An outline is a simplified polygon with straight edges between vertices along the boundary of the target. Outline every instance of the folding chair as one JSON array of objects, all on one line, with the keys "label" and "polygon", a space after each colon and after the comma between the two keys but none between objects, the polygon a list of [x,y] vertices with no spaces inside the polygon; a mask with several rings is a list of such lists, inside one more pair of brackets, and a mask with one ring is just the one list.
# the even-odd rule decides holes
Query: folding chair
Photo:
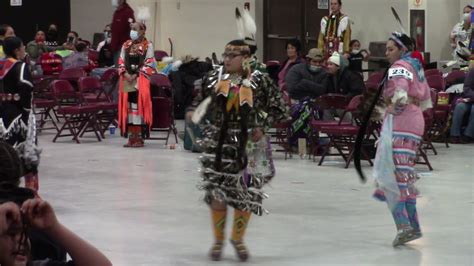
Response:
[{"label": "folding chair", "polygon": [[442,77],[443,75],[443,73],[438,69],[428,69],[424,71],[425,77],[434,76],[438,76]]},{"label": "folding chair", "polygon": [[[324,112],[324,110],[346,109],[348,102],[348,97],[344,95],[338,94],[327,94],[321,96],[317,98],[313,107],[315,112]],[[312,130],[311,137],[311,153],[313,156],[313,161],[315,161],[320,147],[319,142],[319,135],[320,131],[323,126],[348,125],[352,125],[352,122],[343,121],[344,117],[337,121],[332,121],[316,120],[314,119],[310,122]]]},{"label": "folding chair", "polygon": [[118,113],[118,108],[117,104],[112,102],[111,98],[107,96],[107,95],[104,91],[103,85],[98,78],[94,77],[81,77],[79,80],[79,87],[84,103],[94,106],[97,108],[96,118],[100,128],[100,133],[103,139],[105,137],[105,133],[111,124],[116,124],[115,120],[117,119]]},{"label": "folding chair", "polygon": [[158,61],[163,61],[161,60],[165,57],[168,57],[169,56],[167,52],[162,50],[155,50],[154,52],[154,56],[157,62]]},{"label": "folding chair", "polygon": [[434,88],[435,89],[439,92],[441,91],[445,91],[445,83],[443,77],[439,75],[432,75],[430,76],[426,76],[426,79],[428,84],[430,88]]},{"label": "folding chair", "polygon": [[464,71],[458,70],[454,70],[447,75],[445,79],[446,88],[455,84],[462,83],[463,83],[466,76],[466,74]]},{"label": "folding chair", "polygon": [[72,68],[68,69],[64,69],[59,75],[59,79],[64,80],[66,80],[70,82],[77,91],[78,89],[78,82],[79,78],[86,76],[88,76],[87,75],[86,71],[82,68]]},{"label": "folding chair", "polygon": [[168,143],[171,132],[174,134],[176,143],[178,143],[177,130],[175,123],[174,114],[174,98],[173,91],[171,83],[166,75],[160,74],[155,74],[150,77],[153,114],[153,122],[150,131],[155,132],[167,132],[167,137],[154,137],[148,136],[148,139],[153,140],[166,140],[165,145],[169,144]]},{"label": "folding chair", "polygon": [[375,84],[379,84],[382,80],[384,77],[384,73],[382,72],[375,72],[371,73],[366,81],[366,83]]},{"label": "folding chair", "polygon": [[[40,117],[37,120],[38,128],[37,126],[37,131],[40,132],[44,130],[54,129],[57,131],[59,130],[56,121],[58,121],[58,118],[54,109],[56,106],[56,102],[53,98],[50,85],[54,78],[42,78],[35,83],[33,91],[33,111],[35,115]],[[51,127],[44,127],[49,122],[53,123]]]},{"label": "folding chair", "polygon": [[[320,132],[327,134],[330,140],[328,145],[326,145],[318,165],[322,165],[324,159],[328,156],[341,156],[345,162],[345,168],[348,168],[354,156],[354,147],[356,138],[359,131],[359,126],[353,125],[346,125],[342,124],[342,119],[335,125],[328,125],[320,127]],[[364,145],[361,151],[363,159],[368,161],[371,166],[373,165],[372,160],[374,154],[370,153],[365,147],[369,145],[375,144],[375,140],[370,139],[371,133],[369,130],[364,141],[368,145]],[[343,114],[351,113],[354,117],[357,116],[356,111],[362,99],[362,95],[358,95],[353,98],[347,106]],[[330,153],[331,148],[335,148],[338,153]]]},{"label": "folding chair", "polygon": [[[94,106],[82,105],[82,101],[80,93],[75,91],[71,84],[65,80],[55,80],[52,84],[52,88],[53,96],[58,105],[58,114],[62,115],[65,121],[57,133],[53,140],[54,143],[60,137],[72,136],[76,143],[80,144],[79,138],[81,134],[90,128],[95,134],[98,140],[101,141],[101,137],[99,133],[99,129],[95,120],[95,116],[97,112],[97,108]],[[62,132],[66,130],[70,131],[69,134]],[[73,105],[69,104],[73,103]]]}]

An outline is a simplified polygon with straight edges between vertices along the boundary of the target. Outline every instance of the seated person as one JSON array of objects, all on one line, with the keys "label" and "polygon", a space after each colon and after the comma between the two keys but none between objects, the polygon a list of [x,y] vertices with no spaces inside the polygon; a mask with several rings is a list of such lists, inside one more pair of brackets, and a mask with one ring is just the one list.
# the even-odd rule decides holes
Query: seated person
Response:
[{"label": "seated person", "polygon": [[88,54],[87,46],[86,44],[82,42],[78,42],[76,46],[75,47],[76,52],[64,58],[63,67],[64,69],[73,68],[85,67],[89,65]]},{"label": "seated person", "polygon": [[[328,79],[327,93],[333,93],[347,95],[350,99],[354,96],[362,94],[365,89],[365,85],[362,77],[359,73],[352,71],[348,69],[348,60],[343,56],[336,52],[334,52],[332,56],[328,59],[328,72],[330,75]],[[336,113],[340,117],[345,110],[325,110],[323,117],[324,120],[334,120]],[[350,121],[353,119],[349,116],[345,116],[344,120]]]},{"label": "seated person", "polygon": [[306,63],[301,63],[291,68],[285,79],[289,95],[293,99],[298,100],[302,100],[306,98],[315,98],[325,93],[326,93],[327,83],[327,72],[322,68],[323,56],[322,51],[317,48],[311,49],[306,57],[307,59]]},{"label": "seated person", "polygon": [[105,26],[104,31],[104,40],[99,43],[97,47],[96,51],[99,52],[99,68],[106,68],[110,67],[114,65],[114,59],[113,54],[111,50],[111,38],[112,36],[111,25],[109,24]]},{"label": "seated person", "polygon": [[301,63],[305,63],[303,58],[301,58],[301,42],[297,39],[287,40],[286,47],[287,57],[288,57],[283,63],[280,68],[278,72],[278,84],[281,89],[285,86],[285,78],[289,70],[294,66]]},{"label": "seated person", "polygon": [[[471,142],[474,138],[474,72],[474,66],[471,62],[470,70],[465,79],[464,85],[464,89],[462,94],[462,98],[458,102],[458,103],[455,107],[452,120],[452,124],[450,132],[451,142],[456,144],[459,143],[467,143]],[[465,115],[469,113],[469,121],[466,129],[462,133],[462,126],[464,119]]]},{"label": "seated person", "polygon": [[74,31],[70,31],[67,35],[67,37],[66,41],[63,45],[64,49],[66,49],[76,51],[76,46],[81,39],[79,37],[78,33]]},{"label": "seated person", "polygon": [[35,39],[27,44],[26,51],[28,54],[31,60],[35,62],[38,62],[43,53],[54,51],[61,49],[63,48],[59,46],[55,47],[46,45],[45,38],[45,33],[42,31],[38,31],[35,36]]},{"label": "seated person", "polygon": [[[38,265],[73,265],[80,266],[102,265],[106,266],[113,264],[97,249],[79,237],[59,222],[53,209],[49,203],[40,199],[33,199],[33,193],[27,189],[17,188],[11,191],[4,191],[0,192],[0,264],[3,266]],[[27,236],[24,239],[25,226],[42,231],[58,242],[59,244],[65,248],[72,258],[72,262],[53,261],[49,259],[41,261],[30,261],[29,257],[30,249],[30,243]],[[10,195],[12,199],[8,199]]]}]

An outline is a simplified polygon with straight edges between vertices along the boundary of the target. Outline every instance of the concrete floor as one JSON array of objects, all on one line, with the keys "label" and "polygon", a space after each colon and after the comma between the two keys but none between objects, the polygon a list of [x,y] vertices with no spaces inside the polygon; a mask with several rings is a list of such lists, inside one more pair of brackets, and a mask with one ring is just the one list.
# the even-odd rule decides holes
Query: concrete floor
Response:
[{"label": "concrete floor", "polygon": [[[453,145],[448,149],[438,144],[440,155],[430,157],[436,171],[428,173],[423,165],[418,168],[425,173],[418,184],[423,194],[419,201],[419,215],[424,237],[404,247],[392,248],[391,243],[395,235],[395,228],[386,205],[372,199],[373,183],[361,184],[356,175],[354,168],[344,169],[340,160],[335,159],[320,167],[311,161],[295,158],[285,161],[282,154],[276,154],[277,175],[265,191],[271,196],[265,203],[270,215],[252,218],[246,239],[251,255],[248,265],[450,265],[474,266],[474,178],[473,163],[474,145]],[[209,210],[201,200],[203,195],[196,187],[199,180],[197,155],[181,150],[166,149],[161,142],[148,142],[144,149],[123,149],[124,139],[114,135],[99,143],[92,137],[83,139],[83,143],[79,145],[64,137],[57,143],[50,142],[54,136],[46,132],[40,135],[40,144],[44,148],[40,171],[40,195],[53,204],[61,221],[70,228],[102,250],[116,265],[240,265],[231,246],[226,244],[223,262],[210,262],[207,256],[212,240]],[[365,170],[370,176],[370,167]]]}]

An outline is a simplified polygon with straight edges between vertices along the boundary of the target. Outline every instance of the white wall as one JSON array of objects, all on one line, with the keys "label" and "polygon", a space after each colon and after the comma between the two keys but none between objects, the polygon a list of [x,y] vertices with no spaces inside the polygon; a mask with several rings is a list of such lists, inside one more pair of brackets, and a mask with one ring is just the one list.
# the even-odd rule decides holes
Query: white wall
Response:
[{"label": "white wall", "polygon": [[426,31],[426,50],[431,53],[431,61],[448,60],[452,59],[452,50],[450,46],[449,37],[451,31],[454,25],[460,21],[461,11],[460,5],[458,4],[459,0],[429,0],[427,2]]},{"label": "white wall", "polygon": [[371,41],[386,41],[388,38],[390,33],[394,31],[400,31],[399,25],[392,14],[390,7],[393,6],[397,11],[407,31],[409,26],[408,21],[408,1],[378,0],[343,0],[343,13],[348,15],[354,23],[352,26],[352,38],[357,39],[361,41],[362,47],[367,48]]},{"label": "white wall", "polygon": [[[258,28],[257,40],[260,48],[258,55],[262,59],[263,47],[263,0],[127,0],[137,13],[137,6],[144,5],[149,6],[153,17],[147,24],[147,37],[154,42],[156,47],[169,52],[170,48],[168,38],[173,39],[175,56],[179,57],[189,54],[203,58],[210,56],[212,52],[221,53],[225,44],[230,40],[237,38],[234,10],[236,6],[242,8],[245,2],[250,2],[252,12],[256,20]],[[352,37],[360,40],[364,47],[368,47],[370,41],[386,41],[391,31],[399,31],[399,27],[390,10],[391,5],[397,10],[407,30],[409,29],[409,19],[408,2],[414,0],[343,0],[343,12],[349,15],[354,22]],[[459,21],[462,8],[471,2],[470,0],[426,0],[427,4],[426,16],[427,44],[427,51],[431,53],[432,61],[450,59],[451,53],[449,46],[448,35],[455,23]],[[110,4],[110,0],[71,0],[72,29],[77,30],[82,37],[92,40],[93,32],[102,32],[103,26],[112,20],[113,9]]]},{"label": "white wall", "polygon": [[97,32],[103,32],[104,26],[112,22],[113,8],[110,0],[71,0],[71,30],[78,32],[81,38],[88,40],[92,42],[93,40],[93,34]]}]

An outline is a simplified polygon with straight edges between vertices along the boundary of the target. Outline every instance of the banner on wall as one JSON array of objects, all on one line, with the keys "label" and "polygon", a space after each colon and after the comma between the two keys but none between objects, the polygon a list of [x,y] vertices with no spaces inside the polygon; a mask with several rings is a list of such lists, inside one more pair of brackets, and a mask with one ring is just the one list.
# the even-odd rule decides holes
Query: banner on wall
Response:
[{"label": "banner on wall", "polygon": [[13,6],[22,6],[22,0],[10,0],[10,5]]},{"label": "banner on wall", "polygon": [[408,0],[409,2],[409,9],[412,10],[426,10],[426,2],[429,0]]},{"label": "banner on wall", "polygon": [[416,46],[417,50],[421,52],[425,52],[425,35],[426,31],[425,22],[425,10],[410,10],[410,35],[415,41]]}]

